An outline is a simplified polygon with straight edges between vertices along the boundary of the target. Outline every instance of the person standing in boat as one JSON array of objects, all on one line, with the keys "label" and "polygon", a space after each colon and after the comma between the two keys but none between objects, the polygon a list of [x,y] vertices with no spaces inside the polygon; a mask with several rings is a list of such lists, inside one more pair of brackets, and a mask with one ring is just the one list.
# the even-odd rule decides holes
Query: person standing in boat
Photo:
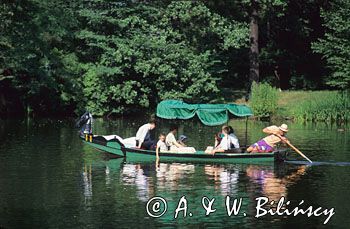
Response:
[{"label": "person standing in boat", "polygon": [[274,125],[265,128],[264,127],[263,132],[270,135],[260,140],[256,143],[247,148],[247,152],[270,152],[274,151],[275,148],[278,143],[283,142],[289,142],[289,141],[285,136],[288,131],[288,127],[286,124],[282,124],[282,125],[278,127]]},{"label": "person standing in boat", "polygon": [[80,117],[80,119],[76,122],[76,126],[77,128],[81,128],[80,132],[80,136],[85,136],[87,134],[91,135],[92,134],[92,130],[93,118],[91,113],[87,111]]},{"label": "person standing in boat", "polygon": [[136,146],[137,148],[150,149],[153,144],[154,146],[155,142],[155,141],[151,139],[151,136],[150,131],[154,129],[156,127],[156,123],[155,119],[151,119],[148,123],[141,126],[138,130],[135,137],[136,141]]}]

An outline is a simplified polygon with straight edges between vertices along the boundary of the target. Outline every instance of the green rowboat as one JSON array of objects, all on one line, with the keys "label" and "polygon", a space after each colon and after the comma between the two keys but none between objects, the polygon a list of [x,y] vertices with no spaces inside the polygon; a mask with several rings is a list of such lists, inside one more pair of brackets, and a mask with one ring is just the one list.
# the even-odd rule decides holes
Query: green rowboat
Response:
[{"label": "green rowboat", "polygon": [[[229,119],[229,115],[239,118],[246,118],[246,141],[247,139],[247,118],[253,114],[250,108],[246,105],[230,104],[188,104],[182,101],[176,100],[164,100],[158,104],[156,116],[165,119],[180,119],[185,120],[193,118],[197,116],[200,121],[205,125],[211,126],[215,126],[227,123]],[[194,153],[160,152],[159,155],[161,161],[179,162],[193,162],[197,161],[206,162],[233,163],[256,163],[280,161],[284,161],[286,158],[286,150],[279,150],[267,153],[248,153],[244,152],[244,149],[234,149],[221,153],[217,153],[214,155],[205,153],[204,151],[197,151]],[[89,136],[82,138],[84,142],[99,150],[121,157],[125,157],[129,160],[135,161],[156,160],[156,152],[153,150],[147,150],[129,147],[124,145],[120,140],[116,138],[108,140],[102,136],[92,135],[91,127],[90,129]]]},{"label": "green rowboat", "polygon": [[[286,151],[282,150],[278,150],[270,153],[250,153],[242,152],[232,150],[224,153],[217,153],[214,155],[205,153],[204,151],[197,151],[194,153],[161,152],[159,154],[161,161],[180,162],[204,162],[235,163],[239,163],[258,164],[266,162],[283,161],[286,159]],[[112,139],[107,141],[103,136],[95,136],[87,141],[82,137],[83,142],[97,149],[108,153],[118,157],[125,157],[129,160],[135,161],[139,161],[156,160],[156,152],[153,150],[147,150],[135,148],[130,148],[125,146],[117,139]]]}]

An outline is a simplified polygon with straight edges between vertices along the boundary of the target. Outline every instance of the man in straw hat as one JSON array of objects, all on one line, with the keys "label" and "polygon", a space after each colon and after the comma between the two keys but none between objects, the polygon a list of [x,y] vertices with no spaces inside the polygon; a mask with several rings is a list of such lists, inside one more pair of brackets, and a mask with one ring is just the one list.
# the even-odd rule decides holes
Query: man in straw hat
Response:
[{"label": "man in straw hat", "polygon": [[260,140],[256,143],[247,148],[247,152],[272,152],[276,146],[277,143],[284,142],[289,142],[285,135],[288,131],[288,127],[286,124],[282,124],[282,125],[278,127],[274,125],[265,128],[264,127],[263,132],[270,135]]}]

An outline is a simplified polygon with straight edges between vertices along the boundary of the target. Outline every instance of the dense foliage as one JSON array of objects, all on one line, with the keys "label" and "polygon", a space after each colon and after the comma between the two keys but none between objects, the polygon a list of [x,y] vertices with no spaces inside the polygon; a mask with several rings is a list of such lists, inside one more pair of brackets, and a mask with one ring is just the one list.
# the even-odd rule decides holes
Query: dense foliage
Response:
[{"label": "dense foliage", "polygon": [[140,4],[107,2],[103,1],[87,1],[80,13],[82,20],[82,30],[78,33],[78,37],[84,44],[82,58],[86,64],[87,71],[83,76],[84,96],[87,100],[87,107],[93,112],[100,115],[113,112],[122,113],[133,108],[147,108],[163,99],[175,98],[188,100],[192,102],[201,101],[210,101],[218,95],[217,77],[215,73],[218,69],[224,70],[224,66],[220,62],[220,52],[229,48],[242,48],[247,42],[247,29],[244,24],[233,21],[228,21],[216,14],[211,12],[203,3],[186,1],[182,2],[173,2],[163,5],[154,5],[150,3]]},{"label": "dense foliage", "polygon": [[[76,0],[72,1],[58,0],[23,0],[19,1],[1,0],[0,8],[0,114],[27,113],[50,115],[59,113],[72,114],[87,108],[99,115],[120,114],[153,108],[160,100],[170,98],[184,99],[190,102],[213,102],[222,100],[222,91],[245,90],[250,86],[249,71],[249,50],[251,34],[250,27],[253,0],[232,1],[216,0],[202,1],[100,0]],[[302,0],[265,0],[254,6],[258,17],[256,22],[259,29],[259,54],[257,59],[260,69],[260,79],[283,89],[323,89],[329,87],[344,89],[349,87],[349,32],[348,1],[337,0],[328,5],[327,1]],[[324,67],[323,57],[328,66]]]},{"label": "dense foliage", "polygon": [[326,31],[325,36],[317,42],[313,44],[313,49],[317,52],[323,55],[326,60],[328,65],[331,70],[331,74],[329,78],[327,78],[327,84],[343,89],[350,88],[350,16],[350,1],[346,0],[335,0],[330,3],[329,9],[324,9],[322,12],[322,17],[324,18],[325,24],[324,24]]},{"label": "dense foliage", "polygon": [[35,113],[50,114],[64,110],[67,112],[73,111],[76,100],[73,96],[78,86],[77,76],[78,77],[77,65],[73,62],[78,60],[75,55],[74,35],[72,31],[76,30],[78,25],[77,21],[71,19],[76,17],[74,14],[74,3],[70,4],[63,0],[56,0],[38,1],[30,0],[16,1],[4,0],[1,3],[0,19],[6,23],[1,24],[0,47],[0,86],[1,90],[0,95],[1,99],[0,108],[2,112],[21,111],[24,113],[26,108],[29,111],[34,110]]}]

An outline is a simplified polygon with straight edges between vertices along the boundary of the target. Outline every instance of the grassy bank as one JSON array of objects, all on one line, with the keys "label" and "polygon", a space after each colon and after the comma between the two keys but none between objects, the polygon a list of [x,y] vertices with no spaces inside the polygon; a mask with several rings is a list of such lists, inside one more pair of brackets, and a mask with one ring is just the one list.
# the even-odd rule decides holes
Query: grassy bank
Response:
[{"label": "grassy bank", "polygon": [[282,91],[284,92],[279,92],[279,94],[277,102],[278,108],[275,115],[285,117],[291,118],[295,120],[308,121],[350,121],[350,99],[349,95],[344,92],[334,91]]},{"label": "grassy bank", "polygon": [[290,119],[298,121],[321,121],[332,122],[336,121],[339,122],[350,121],[350,96],[349,92],[331,91],[326,90],[318,91],[279,91],[268,84],[264,83],[253,84],[251,99],[249,100],[249,104],[253,111],[256,118]]}]

